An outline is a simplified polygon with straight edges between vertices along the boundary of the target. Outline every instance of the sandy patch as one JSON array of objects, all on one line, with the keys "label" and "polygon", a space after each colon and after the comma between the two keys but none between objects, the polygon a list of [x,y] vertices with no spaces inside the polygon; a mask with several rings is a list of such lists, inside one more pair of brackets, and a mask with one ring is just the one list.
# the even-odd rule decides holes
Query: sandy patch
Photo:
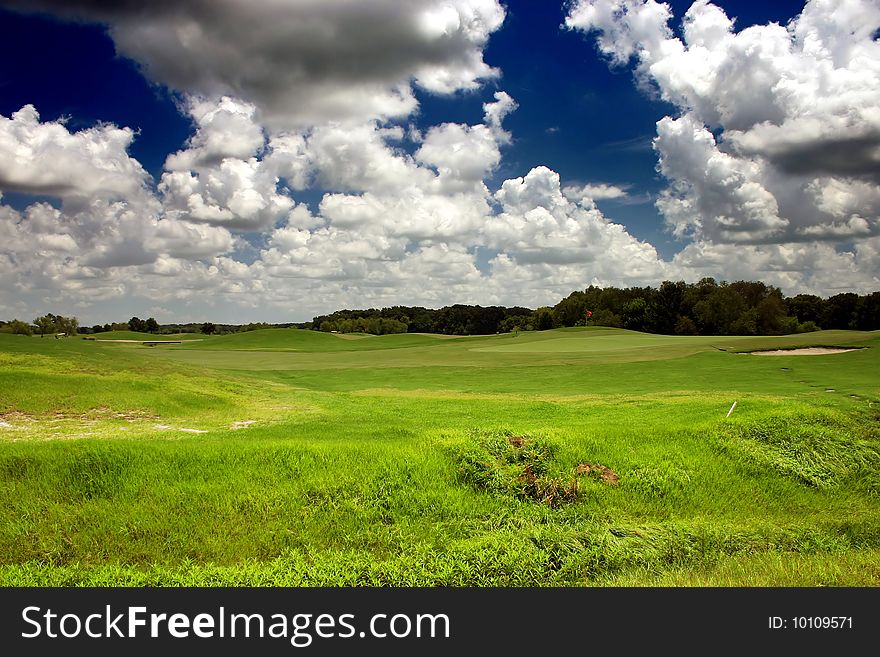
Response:
[{"label": "sandy patch", "polygon": [[747,352],[751,355],[768,356],[790,356],[825,355],[855,351],[859,348],[837,348],[815,347],[808,348],[786,349],[757,351]]},{"label": "sandy patch", "polygon": [[249,427],[257,422],[254,420],[244,420],[242,421],[236,421],[232,423],[230,427],[232,430],[236,430]]},{"label": "sandy patch", "polygon": [[176,428],[169,425],[159,424],[154,425],[154,429],[165,431],[178,431],[182,432],[199,434],[208,433],[208,431],[199,429],[180,427]]}]

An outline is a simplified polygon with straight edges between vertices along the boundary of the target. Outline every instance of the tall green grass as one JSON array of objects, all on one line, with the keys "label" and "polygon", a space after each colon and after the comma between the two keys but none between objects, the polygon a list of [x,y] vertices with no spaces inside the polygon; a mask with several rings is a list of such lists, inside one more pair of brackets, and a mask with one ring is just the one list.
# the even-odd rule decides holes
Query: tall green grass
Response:
[{"label": "tall green grass", "polygon": [[[640,350],[646,337],[613,331],[607,352],[584,347],[582,361],[554,365],[546,350],[499,354],[472,349],[513,340],[511,336],[452,339],[394,348],[381,344],[386,337],[347,341],[378,346],[347,351],[348,367],[337,352],[313,350],[303,368],[246,370],[250,348],[215,352],[239,359],[232,370],[177,359],[180,354],[210,354],[203,348],[158,348],[0,336],[0,585],[395,585],[459,586],[622,585],[877,585],[880,536],[880,443],[876,335],[832,336],[872,348],[835,356],[755,358],[704,347],[699,338],[643,360],[620,361],[621,352]],[[596,337],[587,331],[517,335],[536,342]],[[613,481],[582,471],[581,465],[603,466],[619,477]],[[405,360],[404,367],[371,366],[384,356]]]}]

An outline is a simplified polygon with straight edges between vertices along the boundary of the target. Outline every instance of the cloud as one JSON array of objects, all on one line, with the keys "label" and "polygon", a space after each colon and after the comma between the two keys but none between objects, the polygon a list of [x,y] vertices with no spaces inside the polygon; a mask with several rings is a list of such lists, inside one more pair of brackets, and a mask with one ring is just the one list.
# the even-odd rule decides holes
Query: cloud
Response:
[{"label": "cloud", "polygon": [[358,281],[364,279],[374,267],[371,263],[380,263],[401,257],[405,254],[406,240],[360,234],[356,232],[328,227],[310,231],[286,226],[273,232],[269,241],[269,248],[262,252],[261,261],[273,278],[304,278],[325,281]]},{"label": "cloud", "polygon": [[255,106],[224,95],[217,102],[197,97],[188,97],[186,104],[186,110],[196,124],[196,132],[188,141],[185,149],[168,156],[164,167],[171,171],[191,170],[200,167],[215,165],[228,158],[247,159],[257,154],[262,148],[265,142],[265,137],[261,128],[255,120]]},{"label": "cloud", "polygon": [[518,108],[518,104],[510,95],[503,91],[499,91],[494,94],[495,102],[483,104],[484,116],[484,124],[489,127],[498,142],[503,144],[507,144],[511,142],[511,134],[502,128],[502,122],[507,116]]},{"label": "cloud", "polygon": [[[159,301],[195,299],[211,288],[220,300],[238,292],[248,297],[234,303],[303,304],[315,299],[349,305],[356,299],[439,304],[470,300],[499,303],[514,294],[545,302],[584,283],[583,264],[589,262],[596,280],[618,281],[619,256],[631,263],[626,280],[658,274],[657,253],[606,219],[583,198],[574,203],[562,194],[558,175],[544,167],[505,183],[495,196],[483,182],[499,167],[503,147],[513,140],[502,124],[518,103],[502,90],[483,106],[482,124],[446,123],[408,131],[382,121],[412,111],[412,83],[439,94],[470,88],[498,73],[482,63],[482,47],[505,13],[495,1],[413,2],[403,11],[398,3],[326,3],[310,5],[308,30],[291,16],[306,16],[303,2],[297,7],[248,2],[249,15],[224,32],[243,11],[244,3],[157,3],[147,17],[127,3],[47,3],[57,10],[107,22],[121,52],[140,61],[149,75],[186,92],[184,107],[196,129],[184,148],[169,156],[155,196],[85,208],[63,207],[54,224],[79,224],[70,235],[82,253],[71,256],[62,278],[52,284],[109,297],[147,293]],[[227,256],[241,243],[232,231],[262,231],[265,242],[254,261],[247,265]],[[263,63],[242,56],[217,84],[212,77],[228,46],[246,54],[273,52]],[[326,191],[314,213],[292,197],[300,191],[314,188]],[[257,63],[274,76],[271,85],[254,85]],[[587,190],[596,197],[620,196],[619,188],[595,186]],[[343,45],[330,47],[323,29],[337,32]],[[219,57],[194,72],[207,51]],[[394,56],[400,41],[408,39],[406,57]],[[213,12],[196,26],[191,19],[201,11]],[[85,212],[92,218],[91,237],[85,238]],[[65,247],[65,238],[54,236],[57,248]],[[531,282],[520,290],[516,280]],[[171,284],[185,277],[185,287]]]},{"label": "cloud", "polygon": [[784,26],[773,23],[734,31],[734,21],[708,0],[696,0],[683,18],[683,40],[674,36],[668,26],[671,15],[668,5],[648,0],[580,0],[572,6],[565,25],[596,36],[599,50],[620,66],[634,59],[638,81],[678,107],[681,115],[659,120],[654,144],[661,172],[671,183],[657,203],[675,235],[716,242],[784,244],[789,242],[857,240],[880,233],[878,191],[880,176],[880,42],[875,37],[880,24],[880,6],[870,0],[809,0],[800,14]]},{"label": "cloud", "polygon": [[[843,130],[840,135],[827,135],[817,119],[801,122],[796,130],[793,125],[788,125],[789,135],[781,135],[778,127],[766,125],[758,126],[737,138],[738,150],[746,155],[763,155],[783,172],[797,176],[817,175],[827,177],[844,177],[865,178],[875,183],[880,183],[880,130],[861,130],[862,134],[845,135]],[[815,139],[809,140],[806,135],[810,132],[815,133]]]},{"label": "cloud", "polygon": [[21,254],[36,253],[46,257],[62,257],[66,254],[74,254],[78,249],[77,242],[69,232],[57,229],[60,217],[60,212],[47,203],[36,203],[27,208],[24,215],[8,206],[0,205],[0,241],[4,245],[4,249],[9,256],[16,258]]},{"label": "cloud", "polygon": [[294,200],[276,192],[278,180],[256,157],[245,160],[226,158],[218,166],[201,168],[193,172],[175,171],[163,173],[159,186],[167,216],[219,226],[241,231],[253,231],[268,228],[284,218],[294,205]]},{"label": "cloud", "polygon": [[671,32],[667,24],[672,15],[667,3],[658,3],[651,0],[644,2],[640,0],[579,0],[571,5],[565,24],[570,29],[577,29],[587,32],[597,32],[596,39],[600,51],[611,59],[616,65],[623,65],[629,62],[632,57],[639,55],[646,58],[659,51],[671,36]]},{"label": "cloud", "polygon": [[106,313],[141,300],[220,321],[303,319],[333,308],[403,304],[438,306],[458,302],[539,306],[589,285],[649,285],[665,279],[762,278],[789,291],[835,292],[839,285],[862,291],[878,287],[880,189],[876,174],[878,127],[876,13],[864,0],[807,3],[801,16],[787,26],[757,26],[736,32],[733,21],[710,2],[697,1],[686,15],[681,39],[671,32],[666,4],[631,0],[586,0],[571,5],[568,27],[596,33],[600,50],[618,66],[634,59],[638,83],[676,105],[678,112],[659,121],[653,143],[667,187],[657,201],[671,230],[686,243],[671,262],[597,209],[596,201],[638,199],[625,184],[563,182],[552,168],[536,165],[490,190],[487,184],[514,138],[502,124],[518,103],[502,90],[483,106],[483,122],[417,125],[415,88],[446,94],[471,89],[499,74],[481,59],[486,42],[505,16],[497,0],[246,2],[240,0],[133,3],[43,1],[4,5],[48,10],[67,16],[106,23],[120,53],[136,59],[151,78],[183,91],[181,109],[192,118],[193,134],[180,151],[170,154],[156,187],[127,151],[136,133],[108,124],[73,133],[63,122],[42,122],[32,106],[0,121],[0,189],[56,196],[52,203],[35,202],[21,211],[0,203],[0,300],[9,309],[50,303],[104,306]]},{"label": "cloud", "polygon": [[274,0],[162,0],[145,4],[126,0],[111,3],[91,0],[3,0],[5,6],[25,11],[42,10],[73,18],[105,23],[120,53],[140,63],[149,78],[186,93],[213,98],[229,95],[257,105],[264,123],[273,128],[301,128],[329,121],[358,121],[407,116],[417,107],[412,84],[439,95],[477,88],[483,80],[495,78],[500,73],[483,62],[482,52],[491,33],[500,27],[506,14],[498,0],[414,0],[404,3],[394,0],[300,0],[291,3]]},{"label": "cloud", "polygon": [[[325,303],[324,299],[356,299],[359,292],[393,303],[398,292],[413,299],[455,301],[454,293],[481,294],[488,289],[471,244],[492,209],[491,195],[482,180],[500,161],[500,143],[508,138],[500,122],[516,105],[507,94],[499,92],[494,102],[486,103],[486,124],[444,124],[429,128],[413,155],[399,146],[407,136],[402,128],[370,121],[359,124],[325,123],[307,130],[266,133],[259,124],[254,105],[228,96],[215,100],[190,98],[186,106],[196,130],[183,149],[170,155],[155,193],[143,188],[131,195],[89,196],[92,188],[70,185],[58,208],[39,202],[22,213],[1,205],[0,232],[18,268],[13,285],[45,296],[64,295],[80,299],[124,300],[140,294],[159,301],[196,302],[210,289],[213,300],[225,299],[236,307],[258,304]],[[327,189],[315,214],[304,204],[296,204],[287,186],[302,190],[316,186]],[[233,231],[263,233],[264,245],[253,247],[233,236]],[[247,246],[257,257],[249,265],[228,256]],[[442,286],[434,291],[432,279],[443,279]]]},{"label": "cloud", "polygon": [[7,118],[0,115],[0,189],[42,195],[89,197],[95,195],[114,197],[135,196],[144,192],[149,175],[139,163],[128,155],[127,150],[135,135],[131,129],[102,124],[77,132],[70,132],[62,121],[41,122],[38,112],[32,105],[27,105]]},{"label": "cloud", "polygon": [[[384,130],[374,121],[354,126],[330,124],[315,127],[304,140],[301,151],[294,152],[294,160],[301,155],[299,177],[311,179],[312,184],[322,189],[337,192],[351,192],[370,191],[378,193],[393,193],[412,186],[425,186],[433,177],[430,171],[419,168],[412,157],[402,151],[389,146],[388,141],[398,138],[401,132]],[[280,164],[286,156],[280,151],[272,151]]]},{"label": "cloud", "polygon": [[502,212],[488,219],[484,230],[490,246],[507,255],[510,261],[523,265],[567,265],[577,270],[576,276],[621,284],[646,280],[660,280],[669,272],[653,246],[638,240],[628,233],[624,227],[607,220],[588,197],[574,202],[562,193],[558,174],[545,166],[533,168],[525,177],[505,181],[495,196],[502,206]]},{"label": "cloud", "polygon": [[682,236],[689,233],[718,241],[750,241],[779,239],[788,228],[789,221],[780,217],[776,197],[767,190],[763,183],[765,172],[761,161],[733,156],[719,151],[713,135],[690,114],[678,119],[664,118],[659,123],[655,147],[660,156],[659,169],[674,185],[665,191],[657,203],[676,236]]},{"label": "cloud", "polygon": [[253,105],[226,96],[216,101],[190,99],[188,108],[196,125],[196,132],[188,141],[184,149],[168,156],[158,188],[163,198],[165,214],[169,217],[245,231],[267,228],[282,220],[294,206],[293,199],[278,192],[279,174],[261,158],[265,138],[261,128],[255,121]]},{"label": "cloud", "polygon": [[833,245],[823,242],[757,245],[717,244],[703,241],[689,245],[674,257],[673,265],[696,276],[710,276],[720,280],[760,280],[779,287],[787,293],[810,293],[824,296],[853,291],[868,293],[880,289],[880,274],[877,269],[878,256],[880,256],[880,239],[875,237],[859,241],[851,251],[837,251]]},{"label": "cloud", "polygon": [[415,156],[418,161],[436,168],[439,175],[438,184],[446,192],[464,191],[473,188],[475,184],[481,186],[483,178],[497,167],[501,158],[497,137],[497,131],[482,125],[471,126],[448,123],[431,128],[427,133]]},{"label": "cloud", "polygon": [[[485,105],[487,123],[473,125],[446,123],[431,127],[419,137],[418,149],[411,155],[396,144],[408,136],[401,127],[385,128],[373,122],[357,126],[327,125],[315,127],[297,143],[295,159],[301,179],[313,179],[317,186],[330,191],[321,198],[319,218],[332,227],[402,238],[417,242],[425,240],[464,240],[473,239],[485,217],[491,212],[490,194],[482,180],[497,167],[501,157],[500,146],[508,137],[500,123],[516,104],[506,93],[498,92],[496,102]],[[273,151],[266,159],[284,161],[284,155]]]},{"label": "cloud", "polygon": [[615,185],[606,183],[589,183],[579,186],[570,185],[563,188],[563,193],[566,197],[575,202],[587,201],[623,199],[628,197],[628,193],[625,187]]},{"label": "cloud", "polygon": [[146,242],[152,251],[175,258],[190,259],[205,259],[232,251],[235,244],[234,236],[225,228],[202,225],[166,218],[155,223],[155,231]]},{"label": "cloud", "polygon": [[148,177],[141,165],[126,152],[133,136],[132,130],[105,124],[72,133],[60,122],[41,122],[35,108],[27,106],[7,119],[0,116],[0,171],[6,166],[8,173],[0,174],[0,188],[57,197],[55,202],[34,202],[20,212],[0,203],[0,239],[5,256],[15,262],[16,274],[9,280],[20,289],[69,290],[105,298],[125,293],[126,283],[114,279],[108,270],[148,266],[162,256],[192,259],[211,258],[233,250],[234,239],[227,229],[196,225],[171,215],[147,185]]}]

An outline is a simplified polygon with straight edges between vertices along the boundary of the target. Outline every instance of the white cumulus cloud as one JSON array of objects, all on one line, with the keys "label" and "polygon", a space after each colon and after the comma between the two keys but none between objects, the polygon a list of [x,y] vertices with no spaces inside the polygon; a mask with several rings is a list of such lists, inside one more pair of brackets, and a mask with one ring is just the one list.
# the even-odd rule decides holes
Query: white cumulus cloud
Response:
[{"label": "white cumulus cloud", "polygon": [[[880,55],[880,6],[873,0],[809,0],[801,13],[784,26],[773,23],[736,30],[734,19],[708,0],[696,0],[683,17],[683,38],[675,37],[668,24],[672,17],[669,5],[651,0],[579,0],[570,8],[566,26],[595,36],[599,50],[618,66],[634,60],[637,80],[679,108],[679,114],[659,120],[654,146],[659,158],[659,170],[671,183],[656,202],[673,233],[697,241],[679,260],[697,267],[699,255],[712,267],[717,259],[740,252],[720,246],[724,244],[767,244],[751,253],[767,266],[788,273],[789,280],[818,289],[822,267],[809,282],[798,269],[809,253],[827,253],[828,260],[859,272],[850,278],[864,288],[878,273],[879,266],[858,255],[861,242],[880,234]],[[845,259],[831,244],[854,243]],[[738,262],[730,261],[731,272],[738,271]]]},{"label": "white cumulus cloud", "polygon": [[62,121],[42,122],[36,109],[31,105],[27,105],[7,118],[0,115],[0,189],[37,194],[64,196],[89,196],[96,195],[122,197],[140,194],[145,188],[148,175],[140,164],[128,155],[127,150],[135,136],[133,130],[109,125],[102,125],[76,132],[70,132]]}]

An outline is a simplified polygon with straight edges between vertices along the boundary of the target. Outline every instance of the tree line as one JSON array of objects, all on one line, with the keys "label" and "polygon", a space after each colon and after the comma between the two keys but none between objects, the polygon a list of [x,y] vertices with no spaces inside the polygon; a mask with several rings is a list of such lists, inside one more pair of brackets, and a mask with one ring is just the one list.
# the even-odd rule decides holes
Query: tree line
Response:
[{"label": "tree line", "polygon": [[357,310],[340,310],[330,314],[315,317],[309,325],[303,327],[323,331],[348,332],[360,332],[377,334],[388,333],[429,333],[453,335],[468,335],[497,333],[513,318],[529,316],[534,311],[520,307],[509,308],[498,306],[482,307],[478,306],[458,304],[437,309],[430,309],[423,307],[394,306],[390,308]]},{"label": "tree line", "polygon": [[16,319],[8,321],[0,321],[0,332],[27,335],[74,335],[81,334],[86,335],[103,333],[113,331],[129,331],[162,335],[188,333],[219,334],[248,331],[270,328],[287,328],[295,325],[291,323],[275,324],[258,322],[241,325],[229,324],[215,324],[211,322],[205,322],[181,324],[159,324],[153,317],[143,320],[136,316],[125,322],[98,324],[91,326],[80,326],[76,317],[66,317],[50,313],[37,318],[31,323]]},{"label": "tree line", "polygon": [[93,333],[122,330],[159,334],[186,333],[219,334],[273,328],[296,328],[343,333],[431,333],[453,335],[478,335],[579,326],[607,326],[652,333],[688,335],[777,335],[828,329],[880,330],[880,292],[863,295],[847,292],[824,298],[809,293],[786,297],[779,288],[755,281],[717,282],[711,277],[695,283],[665,281],[657,287],[601,288],[594,286],[573,292],[555,305],[535,308],[467,305],[459,304],[433,309],[417,306],[395,306],[378,309],[345,309],[318,316],[307,322],[274,324],[262,322],[237,325],[206,322],[182,324],[160,324],[152,317],[144,320],[134,316],[126,322],[80,327],[76,318],[49,313],[29,323],[17,319],[0,323],[0,331],[30,335]]},{"label": "tree line", "polygon": [[710,277],[693,284],[665,281],[658,288],[598,288],[594,286],[573,293],[548,310],[553,326],[573,326],[587,324],[616,327],[654,333],[692,335],[777,335],[828,329],[874,330],[880,328],[880,292],[860,296],[854,293],[844,293],[825,298],[807,294],[785,297],[779,288],[755,281],[717,282]]},{"label": "tree line", "polygon": [[76,317],[69,317],[48,313],[35,319],[32,324],[16,319],[6,322],[0,322],[0,327],[6,332],[28,336],[38,334],[42,337],[46,335],[76,335],[80,328]]},{"label": "tree line", "polygon": [[786,297],[779,288],[755,281],[717,282],[712,278],[705,278],[696,283],[665,281],[657,287],[601,288],[594,286],[574,292],[554,305],[530,309],[519,307],[453,305],[438,309],[400,306],[379,309],[343,310],[317,317],[301,327],[324,331],[379,333],[375,319],[396,321],[394,332],[420,332],[456,335],[488,334],[579,326],[608,326],[652,333],[688,335],[777,335],[828,329],[880,330],[880,291],[865,295],[842,293],[826,298],[808,294]]}]

